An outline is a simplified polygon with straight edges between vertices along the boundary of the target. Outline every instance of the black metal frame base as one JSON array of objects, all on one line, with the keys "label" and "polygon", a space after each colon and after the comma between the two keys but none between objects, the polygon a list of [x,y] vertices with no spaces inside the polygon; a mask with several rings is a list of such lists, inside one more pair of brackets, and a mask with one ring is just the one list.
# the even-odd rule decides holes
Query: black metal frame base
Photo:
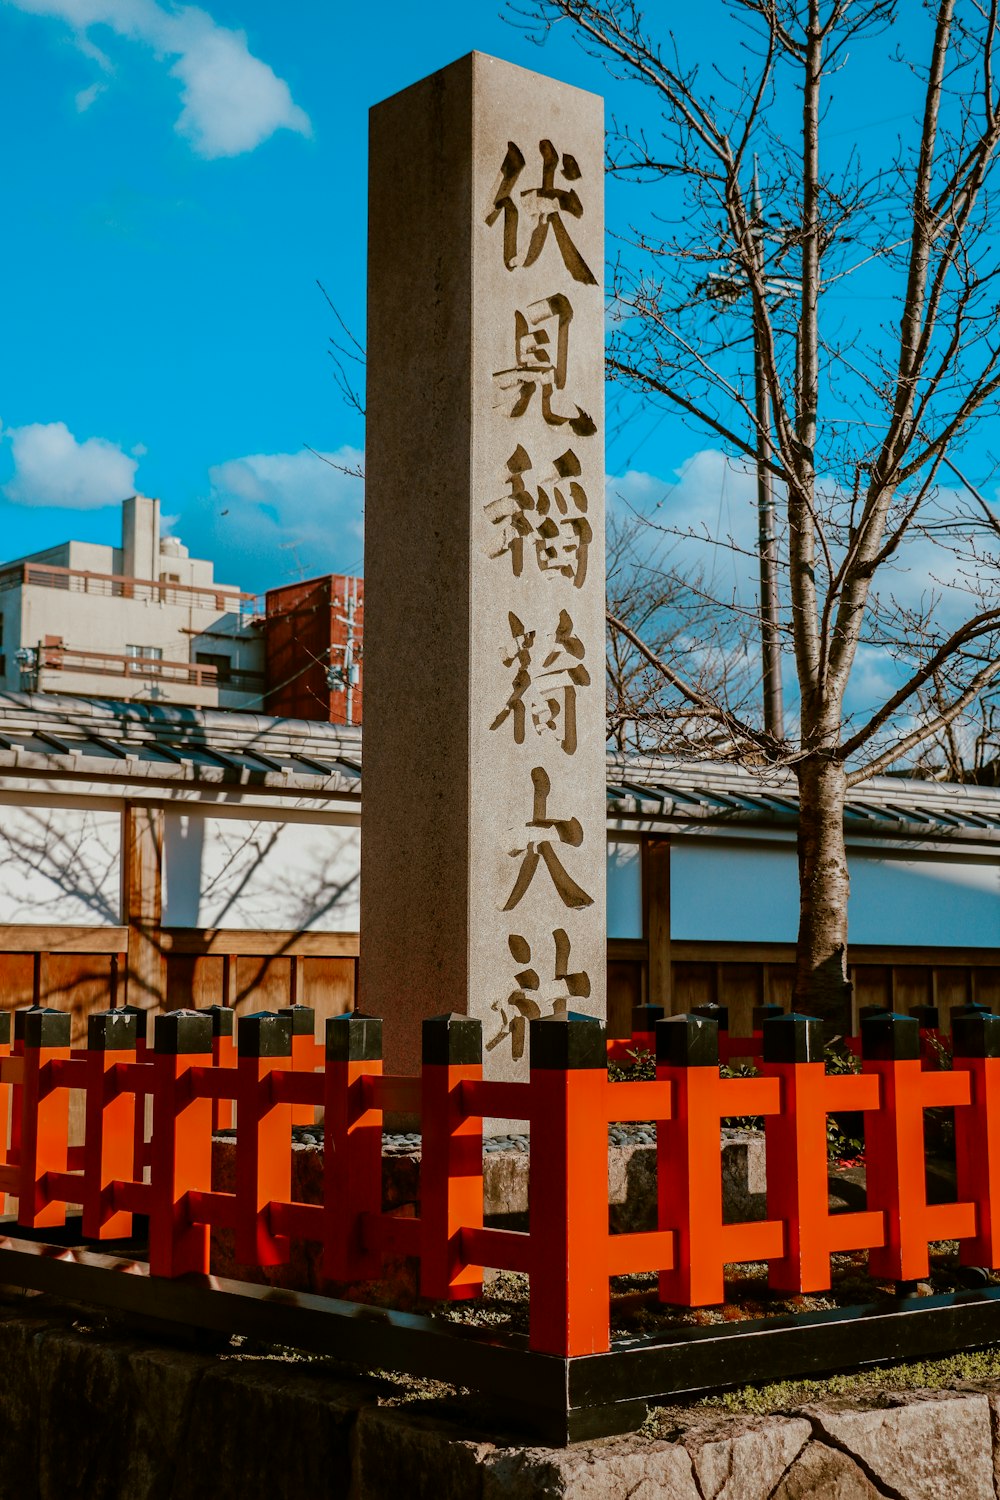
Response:
[{"label": "black metal frame base", "polygon": [[324,1355],[365,1370],[387,1369],[439,1380],[490,1395],[505,1418],[551,1446],[626,1432],[641,1424],[649,1407],[746,1384],[820,1376],[911,1359],[943,1356],[1000,1342],[1000,1287],[931,1297],[906,1297],[878,1304],[694,1328],[616,1341],[609,1352],[565,1359],[530,1351],[524,1336],[496,1334],[423,1315],[403,1313],[314,1295],[212,1277],[150,1278],[144,1261],[22,1239],[0,1238],[0,1285],[52,1294],[69,1302],[105,1308],[138,1320],[230,1335],[239,1334]]}]

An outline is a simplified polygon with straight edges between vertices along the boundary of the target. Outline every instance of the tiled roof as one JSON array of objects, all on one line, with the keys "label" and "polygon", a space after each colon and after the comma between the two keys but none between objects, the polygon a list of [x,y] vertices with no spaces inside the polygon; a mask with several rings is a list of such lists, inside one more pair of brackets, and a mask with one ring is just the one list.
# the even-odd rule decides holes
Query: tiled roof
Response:
[{"label": "tiled roof", "polygon": [[[308,720],[143,703],[119,703],[51,695],[0,694],[0,774],[122,782],[231,784],[268,791],[285,790],[359,799],[361,790],[362,730]],[[797,787],[792,773],[769,771],[762,776],[730,765],[611,753],[607,762],[609,817],[627,826],[630,822],[677,831],[694,826],[794,829],[798,813]],[[991,843],[1000,840],[1000,789],[880,776],[858,786],[849,796],[846,818],[848,831],[878,837]]]},{"label": "tiled roof", "polygon": [[[615,817],[678,827],[688,824],[724,824],[794,828],[798,818],[798,787],[792,772],[770,770],[759,775],[734,765],[685,761],[653,756],[608,755],[608,811]],[[844,824],[849,832],[878,836],[991,842],[1000,839],[1000,788],[938,782],[883,775],[859,784],[848,793]]]},{"label": "tiled roof", "polygon": [[360,782],[360,730],[317,722],[149,703],[119,703],[54,695],[0,694],[0,773],[42,773],[114,781],[232,783],[268,790],[297,790],[358,797]]}]

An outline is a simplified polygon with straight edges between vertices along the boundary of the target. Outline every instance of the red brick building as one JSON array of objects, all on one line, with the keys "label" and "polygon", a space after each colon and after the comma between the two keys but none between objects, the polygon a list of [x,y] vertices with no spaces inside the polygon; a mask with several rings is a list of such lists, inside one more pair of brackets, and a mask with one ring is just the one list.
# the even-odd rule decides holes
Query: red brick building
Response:
[{"label": "red brick building", "polygon": [[266,592],[265,638],[266,678],[265,711],[274,716],[318,720],[339,724],[361,724],[362,714],[362,653],[364,602],[364,580],[346,575],[326,575]]}]

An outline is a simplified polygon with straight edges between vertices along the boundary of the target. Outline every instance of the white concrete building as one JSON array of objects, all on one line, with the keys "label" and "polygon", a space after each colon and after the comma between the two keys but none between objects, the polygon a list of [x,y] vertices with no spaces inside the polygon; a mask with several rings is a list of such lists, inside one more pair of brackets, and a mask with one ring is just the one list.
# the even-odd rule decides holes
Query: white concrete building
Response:
[{"label": "white concrete building", "polygon": [[121,546],[69,541],[0,566],[0,686],[6,689],[235,709],[259,707],[264,694],[264,643],[251,595],[215,582],[213,562],[191,557],[177,537],[161,535],[159,501],[138,495],[123,502]]}]

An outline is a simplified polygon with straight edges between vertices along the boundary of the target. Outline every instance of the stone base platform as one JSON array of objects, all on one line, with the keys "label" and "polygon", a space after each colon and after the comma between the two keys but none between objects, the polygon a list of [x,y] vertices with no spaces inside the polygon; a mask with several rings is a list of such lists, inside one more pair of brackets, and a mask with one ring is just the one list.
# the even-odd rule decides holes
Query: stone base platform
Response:
[{"label": "stone base platform", "polygon": [[487,1406],[430,1384],[354,1373],[332,1363],[232,1342],[212,1349],[152,1335],[87,1310],[60,1308],[44,1297],[0,1296],[0,1367],[2,1371],[0,1500],[61,1500],[80,1493],[90,1500],[271,1500],[288,1495],[310,1500],[532,1500],[553,1497],[600,1500],[993,1500],[1000,1471],[1000,1378],[946,1391],[882,1392],[860,1400],[831,1396],[769,1416],[751,1417],[695,1406],[658,1412],[643,1433],[555,1451],[527,1445],[500,1429]]}]

